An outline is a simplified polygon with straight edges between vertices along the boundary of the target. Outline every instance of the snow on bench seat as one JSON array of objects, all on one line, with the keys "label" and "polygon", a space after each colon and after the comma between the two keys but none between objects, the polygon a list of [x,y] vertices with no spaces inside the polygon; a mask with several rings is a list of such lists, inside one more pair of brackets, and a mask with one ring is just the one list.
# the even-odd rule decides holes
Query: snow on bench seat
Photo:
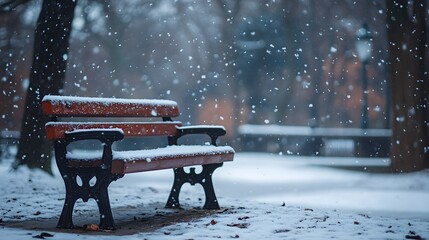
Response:
[{"label": "snow on bench seat", "polygon": [[[196,165],[219,163],[233,160],[234,151],[231,147],[227,146],[197,145],[184,145],[174,146],[175,145],[162,148],[144,150],[124,151],[113,151],[112,174],[121,174],[138,172],[182,167]],[[66,157],[69,159],[69,165],[73,167],[92,167],[99,166],[101,162],[102,151],[88,151],[76,150],[67,153]]]}]

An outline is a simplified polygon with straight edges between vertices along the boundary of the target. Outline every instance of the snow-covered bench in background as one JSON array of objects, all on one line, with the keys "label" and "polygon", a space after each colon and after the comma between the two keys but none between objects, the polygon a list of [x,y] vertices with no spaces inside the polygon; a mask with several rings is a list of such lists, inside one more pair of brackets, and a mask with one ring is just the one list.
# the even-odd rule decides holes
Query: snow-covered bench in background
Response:
[{"label": "snow-covered bench in background", "polygon": [[[66,195],[64,206],[57,227],[62,228],[73,228],[72,213],[76,200],[80,198],[85,202],[92,198],[96,200],[100,214],[100,229],[111,229],[115,228],[108,195],[108,187],[110,183],[124,176],[123,174],[173,168],[175,176],[173,186],[167,201],[166,208],[179,207],[179,195],[181,187],[185,183],[193,184],[198,183],[203,186],[206,199],[204,209],[219,209],[212,182],[212,175],[215,169],[222,166],[223,162],[233,160],[234,150],[228,146],[217,146],[216,142],[218,137],[227,133],[222,126],[182,126],[181,122],[171,120],[180,115],[176,102],[167,100],[141,99],[92,98],[63,96],[45,96],[42,101],[43,113],[51,118],[46,125],[47,138],[54,141],[56,162],[65,183]],[[112,150],[112,144],[126,137],[137,137],[149,140],[156,136],[165,137],[165,146],[159,148],[123,151]],[[102,150],[97,152],[93,151],[73,151],[68,148],[69,144],[83,140],[99,140],[102,144]],[[200,145],[178,145],[178,139],[187,134],[203,134],[209,136],[211,142]],[[195,173],[195,169],[191,168],[190,173],[185,173],[183,166],[202,165],[202,173]],[[124,121],[124,119],[135,119],[139,122]]]},{"label": "snow-covered bench in background", "polygon": [[9,146],[18,145],[19,138],[20,136],[20,132],[18,131],[4,130],[0,130],[0,162],[3,157],[7,157],[11,154]]},{"label": "snow-covered bench in background", "polygon": [[392,129],[370,129],[348,128],[333,128],[300,126],[287,126],[270,124],[262,125],[245,124],[239,126],[238,133],[241,139],[242,147],[242,151],[258,151],[279,152],[283,151],[290,153],[301,155],[313,155],[317,156],[322,155],[326,156],[331,155],[347,156],[366,157],[388,157],[390,149],[390,140],[392,133]]}]

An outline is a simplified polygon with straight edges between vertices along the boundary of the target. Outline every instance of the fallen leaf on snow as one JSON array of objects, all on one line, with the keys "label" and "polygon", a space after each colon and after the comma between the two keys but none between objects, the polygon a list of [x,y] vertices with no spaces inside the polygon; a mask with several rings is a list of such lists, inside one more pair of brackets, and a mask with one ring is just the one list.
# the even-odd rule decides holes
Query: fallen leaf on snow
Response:
[{"label": "fallen leaf on snow", "polygon": [[225,209],[218,210],[217,213],[223,213],[229,210],[227,209],[229,208],[223,208]]},{"label": "fallen leaf on snow", "polygon": [[99,231],[100,229],[98,225],[96,224],[89,224],[91,225],[87,225],[85,229],[91,231]]},{"label": "fallen leaf on snow", "polygon": [[406,234],[405,239],[423,239],[421,236],[417,235],[407,235]]},{"label": "fallen leaf on snow", "polygon": [[53,237],[55,236],[51,234],[46,232],[42,232],[41,234],[33,236],[33,238],[41,239],[45,239],[47,237]]},{"label": "fallen leaf on snow", "polygon": [[242,229],[246,228],[251,224],[247,223],[230,223],[232,224],[227,224],[227,226],[231,227],[235,227],[242,228]]},{"label": "fallen leaf on snow", "polygon": [[291,231],[292,230],[286,229],[277,229],[273,231],[275,232],[273,233],[283,233]]},{"label": "fallen leaf on snow", "polygon": [[[419,235],[417,235],[415,231],[409,231],[409,234],[405,236],[405,239],[424,239]],[[410,223],[409,224],[410,226]]]}]

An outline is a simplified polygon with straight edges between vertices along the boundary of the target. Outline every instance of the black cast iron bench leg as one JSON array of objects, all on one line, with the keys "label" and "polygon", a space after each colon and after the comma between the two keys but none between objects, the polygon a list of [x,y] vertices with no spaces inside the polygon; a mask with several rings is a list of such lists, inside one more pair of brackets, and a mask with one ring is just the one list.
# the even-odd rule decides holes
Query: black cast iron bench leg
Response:
[{"label": "black cast iron bench leg", "polygon": [[205,209],[220,209],[215,193],[213,186],[212,177],[213,172],[219,167],[223,166],[223,163],[218,163],[216,164],[210,164],[202,165],[202,170],[200,174],[195,173],[195,168],[190,168],[190,172],[186,173],[183,168],[174,168],[174,182],[169,196],[166,204],[166,208],[179,208],[180,206],[179,199],[180,191],[184,183],[189,183],[194,186],[197,183],[201,184],[204,190],[205,194],[205,203],[203,207]]},{"label": "black cast iron bench leg", "polygon": [[66,195],[64,204],[57,226],[57,228],[64,228],[69,229],[74,228],[74,225],[72,219],[72,213],[74,208],[75,202],[78,200],[72,190],[75,188],[74,184],[76,184],[76,176],[71,176],[62,174],[65,185],[66,191]]},{"label": "black cast iron bench leg", "polygon": [[[97,168],[92,168],[81,170],[71,168],[66,170],[61,173],[66,187],[66,197],[62,212],[57,226],[59,228],[65,228],[70,229],[75,227],[72,220],[72,214],[76,202],[80,197],[85,203],[91,198],[96,201],[99,209],[100,219],[100,229],[109,230],[115,230],[114,222],[109,199],[108,191],[108,187],[112,181],[116,180],[123,175],[113,175]],[[96,182],[91,186],[90,182],[95,176]],[[80,186],[77,182],[77,177],[79,177],[82,182]]]},{"label": "black cast iron bench leg", "polygon": [[99,180],[99,188],[94,194],[94,198],[96,201],[99,208],[100,220],[100,228],[106,230],[114,230],[115,228],[113,217],[111,209],[109,197],[108,192],[108,188],[109,184],[114,180],[112,180],[106,177],[107,178]]}]

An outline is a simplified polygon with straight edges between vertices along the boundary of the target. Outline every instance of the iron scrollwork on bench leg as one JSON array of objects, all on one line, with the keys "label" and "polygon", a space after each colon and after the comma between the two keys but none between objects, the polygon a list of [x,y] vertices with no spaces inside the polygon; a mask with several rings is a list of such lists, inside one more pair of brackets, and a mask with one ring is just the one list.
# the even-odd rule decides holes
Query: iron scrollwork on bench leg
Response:
[{"label": "iron scrollwork on bench leg", "polygon": [[[77,171],[69,170],[64,174],[62,173],[66,188],[66,197],[64,205],[57,227],[60,228],[73,228],[75,227],[72,221],[72,214],[76,200],[77,201],[80,197],[85,203],[91,198],[95,200],[99,208],[100,218],[100,229],[114,229],[114,223],[109,200],[108,192],[107,190],[110,183],[119,177],[115,178],[98,169],[90,168],[88,169],[82,169]],[[94,184],[90,183],[92,179],[96,179]],[[77,178],[82,180],[78,183]]]},{"label": "iron scrollwork on bench leg", "polygon": [[[73,210],[76,202],[80,197],[85,203],[91,198],[95,200],[99,208],[100,218],[100,229],[113,230],[115,229],[108,193],[108,187],[110,183],[122,177],[122,175],[111,174],[111,167],[109,166],[106,168],[103,164],[99,167],[75,168],[68,166],[67,167],[65,154],[67,142],[58,141],[55,146],[57,163],[58,167],[64,181],[66,190],[66,196],[62,212],[56,228],[74,228],[72,217]],[[95,183],[91,184],[91,179],[95,179]],[[80,178],[81,182],[78,182],[78,178]],[[109,148],[112,146],[105,146],[105,147]],[[107,157],[104,154],[103,158]]]},{"label": "iron scrollwork on bench leg", "polygon": [[223,166],[223,163],[218,163],[214,164],[210,164],[202,165],[202,169],[201,173],[196,173],[194,168],[190,168],[190,172],[186,173],[183,168],[174,168],[174,183],[167,201],[166,208],[180,208],[179,197],[180,191],[183,184],[188,183],[194,185],[197,183],[201,184],[204,190],[206,199],[203,209],[220,209],[215,193],[213,186],[212,177],[213,172],[219,167]]}]

